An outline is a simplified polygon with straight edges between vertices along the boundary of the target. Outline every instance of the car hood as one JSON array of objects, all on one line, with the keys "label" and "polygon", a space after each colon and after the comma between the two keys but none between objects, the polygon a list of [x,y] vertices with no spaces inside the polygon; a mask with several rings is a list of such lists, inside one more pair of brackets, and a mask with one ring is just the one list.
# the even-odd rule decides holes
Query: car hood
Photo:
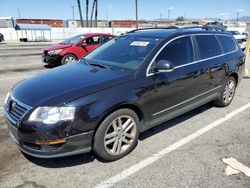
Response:
[{"label": "car hood", "polygon": [[67,48],[72,46],[72,44],[54,44],[56,45],[52,45],[44,49],[44,51],[49,51],[54,50]]},{"label": "car hood", "polygon": [[247,37],[244,35],[233,35],[236,40],[242,39],[246,39]]},{"label": "car hood", "polygon": [[29,79],[23,81],[17,84],[12,90],[12,96],[23,103],[32,107],[43,106],[59,106],[69,102],[73,100],[90,94],[104,89],[109,87],[127,82],[133,79],[133,73],[129,71],[111,70],[103,68],[94,67],[81,62],[77,62],[72,64],[66,65],[53,69]]}]

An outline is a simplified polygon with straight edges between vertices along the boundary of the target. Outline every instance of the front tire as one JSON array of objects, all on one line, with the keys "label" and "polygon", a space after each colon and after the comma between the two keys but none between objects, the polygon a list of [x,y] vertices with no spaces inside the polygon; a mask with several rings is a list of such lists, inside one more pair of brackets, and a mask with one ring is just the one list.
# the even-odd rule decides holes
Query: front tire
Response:
[{"label": "front tire", "polygon": [[62,65],[63,65],[75,62],[76,60],[77,62],[77,60],[76,56],[75,56],[71,54],[67,54],[69,55],[65,55],[62,59],[61,61]]},{"label": "front tire", "polygon": [[217,106],[221,107],[225,107],[229,105],[232,101],[234,97],[236,88],[236,81],[234,77],[230,76],[226,81],[217,100],[214,101],[214,104]]},{"label": "front tire", "polygon": [[133,150],[137,144],[139,132],[139,121],[138,117],[135,112],[129,109],[121,109],[116,111],[111,114],[106,118],[104,120],[100,125],[95,134],[94,139],[93,149],[96,154],[103,159],[109,161],[113,161],[121,158],[125,156]]}]

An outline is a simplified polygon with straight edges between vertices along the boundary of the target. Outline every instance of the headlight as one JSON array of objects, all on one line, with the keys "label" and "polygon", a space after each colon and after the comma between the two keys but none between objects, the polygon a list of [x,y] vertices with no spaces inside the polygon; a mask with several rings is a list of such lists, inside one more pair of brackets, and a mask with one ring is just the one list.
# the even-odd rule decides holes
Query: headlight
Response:
[{"label": "headlight", "polygon": [[38,107],[33,111],[28,120],[31,121],[43,122],[45,124],[52,124],[62,120],[73,120],[74,118],[75,111],[75,107]]},{"label": "headlight", "polygon": [[10,93],[8,92],[5,99],[4,104],[5,105],[6,105],[9,97]]},{"label": "headlight", "polygon": [[57,55],[63,51],[63,49],[59,49],[57,50],[53,50],[48,52],[49,55]]}]

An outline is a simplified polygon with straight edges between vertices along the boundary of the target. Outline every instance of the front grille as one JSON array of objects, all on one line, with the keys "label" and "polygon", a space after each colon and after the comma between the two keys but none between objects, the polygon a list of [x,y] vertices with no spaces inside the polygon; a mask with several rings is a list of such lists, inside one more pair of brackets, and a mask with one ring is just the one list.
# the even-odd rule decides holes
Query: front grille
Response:
[{"label": "front grille", "polygon": [[23,117],[30,108],[26,105],[14,99],[10,96],[9,96],[7,100],[5,108],[6,108],[6,111],[9,116],[9,118],[8,118],[11,123],[15,126],[17,126],[18,123]]}]

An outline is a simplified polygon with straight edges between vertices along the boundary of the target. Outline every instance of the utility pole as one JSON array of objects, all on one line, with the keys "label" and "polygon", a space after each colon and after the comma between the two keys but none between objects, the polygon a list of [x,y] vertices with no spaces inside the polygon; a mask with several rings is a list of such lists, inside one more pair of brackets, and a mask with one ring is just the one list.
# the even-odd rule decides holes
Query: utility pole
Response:
[{"label": "utility pole", "polygon": [[85,26],[83,24],[83,20],[82,16],[81,7],[80,0],[77,0],[79,12],[80,15],[81,27]]},{"label": "utility pole", "polygon": [[136,27],[138,30],[138,0],[135,0],[135,5],[136,19]]},{"label": "utility pole", "polygon": [[89,0],[86,0],[86,27],[89,27],[88,18],[88,14],[89,4]]},{"label": "utility pole", "polygon": [[239,20],[239,16],[240,12],[244,11],[242,9],[238,9],[236,10],[237,14],[237,19],[236,19],[238,23]]},{"label": "utility pole", "polygon": [[72,10],[72,11],[73,21],[74,19],[74,6],[71,6]]},{"label": "utility pole", "polygon": [[109,27],[109,17],[108,6],[106,9],[106,15],[107,23],[107,27]]},{"label": "utility pole", "polygon": [[21,18],[19,6],[17,7],[18,11],[18,15],[19,19]]}]

